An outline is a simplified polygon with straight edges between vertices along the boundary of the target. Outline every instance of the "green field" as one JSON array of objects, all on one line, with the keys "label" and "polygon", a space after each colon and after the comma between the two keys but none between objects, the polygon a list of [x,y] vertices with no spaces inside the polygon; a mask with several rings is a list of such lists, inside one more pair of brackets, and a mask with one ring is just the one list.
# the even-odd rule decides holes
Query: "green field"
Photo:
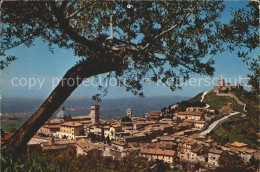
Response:
[{"label": "green field", "polygon": [[232,99],[228,97],[224,97],[216,96],[216,94],[214,92],[210,91],[205,97],[204,102],[207,104],[209,104],[211,109],[213,109],[218,110],[224,106],[228,106],[227,105],[231,100]]},{"label": "green field", "polygon": [[7,132],[11,131],[10,130],[11,125],[12,126],[16,129],[18,129],[22,126],[22,122],[18,121],[3,121],[5,122],[1,121],[1,129],[2,129]]},{"label": "green field", "polygon": [[201,100],[201,96],[203,95],[203,92],[200,93],[194,97],[189,100],[191,102],[197,102]]}]

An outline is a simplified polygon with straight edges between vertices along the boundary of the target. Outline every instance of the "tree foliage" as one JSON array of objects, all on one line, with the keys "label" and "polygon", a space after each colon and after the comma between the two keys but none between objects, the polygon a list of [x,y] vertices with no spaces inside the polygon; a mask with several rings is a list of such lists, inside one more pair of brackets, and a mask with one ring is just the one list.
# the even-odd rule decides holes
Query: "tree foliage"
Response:
[{"label": "tree foliage", "polygon": [[31,171],[54,172],[58,172],[65,171],[70,172],[103,171],[112,171],[110,170],[119,171],[141,171],[151,166],[152,166],[153,162],[146,161],[145,159],[139,158],[136,152],[133,152],[124,157],[122,161],[114,160],[110,157],[104,157],[98,154],[92,155],[81,155],[77,156],[76,153],[75,147],[70,147],[63,151],[40,152],[36,153],[31,153],[29,157],[23,153],[20,157],[18,157],[5,147],[2,147],[1,150],[2,155],[1,158],[1,171],[12,172],[26,172]]},{"label": "tree foliage", "polygon": [[[1,7],[1,20],[2,24],[0,69],[4,69],[12,61],[19,57],[15,57],[7,51],[22,44],[32,48],[35,39],[39,38],[48,43],[50,51],[53,52],[54,45],[63,48],[72,50],[75,56],[80,57],[79,62],[66,73],[64,77],[81,77],[81,83],[84,78],[106,73],[106,79],[102,82],[108,82],[110,77],[116,77],[118,83],[126,88],[126,91],[131,91],[134,95],[143,96],[142,87],[145,78],[149,77],[152,81],[166,84],[173,91],[180,88],[180,82],[187,80],[192,73],[212,76],[214,71],[214,61],[213,57],[216,53],[226,51],[226,43],[232,52],[235,47],[248,49],[237,54],[247,60],[247,54],[259,45],[258,18],[259,11],[257,2],[250,2],[247,9],[243,8],[233,12],[233,19],[225,25],[219,19],[225,7],[221,1],[166,1],[131,2],[131,8],[126,7],[130,4],[125,1],[121,2],[117,1],[113,2],[77,0],[70,1],[4,1]],[[13,135],[11,141],[19,151],[22,144],[26,144],[37,130],[70,95],[78,85],[61,87],[61,82],[35,114]],[[108,87],[100,87],[103,92],[103,96],[107,94]],[[92,97],[100,102],[101,93]],[[120,77],[126,78],[125,82],[120,81]]]},{"label": "tree foliage", "polygon": [[169,2],[159,2],[155,1],[147,2],[131,2],[131,8],[127,7],[128,2],[74,1],[54,2],[4,2],[2,6],[2,18],[3,28],[2,33],[1,56],[6,57],[0,61],[1,70],[17,57],[5,53],[11,48],[24,44],[29,47],[33,46],[33,41],[39,37],[48,42],[51,52],[54,44],[67,49],[72,49],[75,55],[84,60],[93,56],[105,59],[104,55],[109,52],[114,56],[119,56],[128,62],[128,69],[110,73],[107,77],[120,76],[127,78],[127,82],[120,84],[125,86],[127,91],[131,91],[136,95],[143,96],[142,89],[142,79],[148,75],[150,76],[152,81],[159,81],[165,83],[173,90],[180,88],[180,81],[186,81],[191,73],[195,73],[204,74],[212,76],[214,71],[213,65],[214,63],[212,56],[219,52],[224,51],[223,43],[227,43],[229,51],[233,51],[237,47],[248,48],[244,51],[238,51],[238,56],[248,60],[248,53],[255,49],[259,45],[258,28],[259,11],[257,2],[249,2],[247,8],[242,8],[236,11],[232,11],[233,18],[226,24],[222,24],[219,19],[224,9],[223,2],[205,1],[199,1],[187,2],[183,1]]},{"label": "tree foliage", "polygon": [[258,60],[254,60],[250,65],[249,71],[250,69],[251,73],[247,75],[249,78],[248,84],[251,86],[252,92],[253,93],[256,95],[259,95],[260,93],[260,87],[259,89],[260,81],[260,75],[259,71],[260,67],[259,62]]},{"label": "tree foliage", "polygon": [[[225,6],[220,2],[140,2],[131,2],[132,8],[127,8],[127,2],[75,1],[65,1],[63,2],[4,2],[2,15],[3,29],[1,55],[7,55],[6,50],[19,45],[24,44],[31,48],[35,39],[39,37],[48,42],[51,50],[53,43],[64,48],[73,50],[75,55],[81,57],[81,60],[92,57],[93,54],[102,58],[105,52],[109,52],[126,60],[128,64],[128,68],[115,74],[117,76],[123,76],[128,79],[125,85],[127,91],[131,91],[137,95],[143,96],[141,91],[142,87],[141,80],[145,75],[150,75],[153,81],[161,81],[165,83],[173,90],[177,88],[181,78],[186,80],[192,72],[203,74],[212,75],[214,70],[213,65],[213,60],[206,54],[213,55],[221,49],[221,40],[219,39],[220,29],[220,25],[219,18]],[[167,82],[167,78],[174,78],[171,82]],[[2,64],[2,69],[6,66]]]},{"label": "tree foliage", "polygon": [[241,157],[236,154],[230,154],[226,151],[222,153],[219,158],[219,165],[223,167],[223,168],[227,170],[231,170],[231,169],[235,171],[236,170],[240,169],[241,171],[245,166],[244,162],[241,158]]},{"label": "tree foliage", "polygon": [[121,121],[122,122],[132,122],[131,118],[127,116],[126,116],[122,118]]}]

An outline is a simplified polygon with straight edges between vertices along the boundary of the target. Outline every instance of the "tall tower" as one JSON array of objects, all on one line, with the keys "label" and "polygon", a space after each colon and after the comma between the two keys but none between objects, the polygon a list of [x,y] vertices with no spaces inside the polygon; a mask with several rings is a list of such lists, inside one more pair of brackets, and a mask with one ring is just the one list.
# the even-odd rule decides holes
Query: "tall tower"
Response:
[{"label": "tall tower", "polygon": [[132,116],[132,109],[128,108],[127,111],[127,116],[131,118]]},{"label": "tall tower", "polygon": [[225,82],[223,78],[221,76],[218,80],[218,86],[224,86],[225,84]]},{"label": "tall tower", "polygon": [[91,106],[91,111],[89,116],[91,117],[91,122],[94,124],[99,124],[100,117],[99,106],[100,105],[94,104],[92,105]]}]

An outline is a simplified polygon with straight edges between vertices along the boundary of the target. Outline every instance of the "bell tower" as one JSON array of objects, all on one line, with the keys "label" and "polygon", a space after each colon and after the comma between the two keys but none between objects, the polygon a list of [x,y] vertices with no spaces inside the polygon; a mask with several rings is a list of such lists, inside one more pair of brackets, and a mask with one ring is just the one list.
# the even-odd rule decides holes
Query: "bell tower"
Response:
[{"label": "bell tower", "polygon": [[132,109],[128,108],[127,111],[127,116],[131,118],[132,116]]},{"label": "bell tower", "polygon": [[223,78],[221,76],[218,80],[218,86],[222,86],[221,87],[225,86],[225,82]]},{"label": "bell tower", "polygon": [[92,105],[91,106],[91,111],[89,116],[91,117],[91,122],[94,124],[99,124],[100,117],[99,106],[100,105],[94,104]]}]

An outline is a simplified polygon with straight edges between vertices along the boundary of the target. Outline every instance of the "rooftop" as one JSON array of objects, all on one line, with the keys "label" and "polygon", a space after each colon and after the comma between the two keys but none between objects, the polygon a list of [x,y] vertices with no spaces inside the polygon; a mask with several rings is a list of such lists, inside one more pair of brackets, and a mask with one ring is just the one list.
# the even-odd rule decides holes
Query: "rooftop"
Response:
[{"label": "rooftop", "polygon": [[61,127],[58,125],[44,125],[41,127],[52,129],[57,129]]},{"label": "rooftop", "polygon": [[149,113],[147,114],[161,114],[161,111],[153,111]]},{"label": "rooftop", "polygon": [[204,124],[205,122],[205,121],[191,120],[188,119],[184,120],[184,122],[193,123]]},{"label": "rooftop", "polygon": [[187,115],[200,116],[204,113],[202,112],[198,112],[190,111],[186,111],[184,112],[178,112],[179,115]]},{"label": "rooftop", "polygon": [[140,151],[141,154],[146,154],[157,155],[170,156],[174,156],[175,152],[176,151],[170,150],[155,149],[152,149],[142,148]]},{"label": "rooftop", "polygon": [[60,125],[63,126],[76,127],[82,126],[84,125],[76,122],[73,122],[69,121],[71,122],[66,122]]},{"label": "rooftop", "polygon": [[119,141],[112,141],[112,144],[119,145],[119,146],[123,146],[127,145],[127,143]]},{"label": "rooftop", "polygon": [[204,142],[209,143],[213,142],[213,140],[212,139],[208,139]]},{"label": "rooftop", "polygon": [[224,151],[220,150],[219,150],[215,148],[211,148],[209,151],[209,153],[218,154],[220,154]]},{"label": "rooftop", "polygon": [[242,148],[238,149],[239,152],[246,153],[252,153],[256,152],[256,150],[247,148]]},{"label": "rooftop", "polygon": [[76,140],[76,144],[83,148],[88,146],[90,142],[88,142],[90,141],[84,138],[79,138],[81,139]]},{"label": "rooftop", "polygon": [[92,147],[88,146],[89,147],[85,147],[84,146],[83,151],[87,153],[95,149],[96,148]]},{"label": "rooftop", "polygon": [[238,142],[234,142],[230,145],[236,147],[244,147],[248,145],[243,143]]},{"label": "rooftop", "polygon": [[62,119],[67,118],[71,118],[70,114],[66,111],[65,112],[65,108],[66,107],[62,106],[60,111],[57,113],[56,118]]},{"label": "rooftop", "polygon": [[239,148],[235,148],[233,147],[229,149],[229,151],[237,154],[238,152],[239,154],[238,149]]},{"label": "rooftop", "polygon": [[193,152],[197,153],[198,152],[202,149],[203,149],[203,145],[197,145],[196,147],[192,149],[192,153]]},{"label": "rooftop", "polygon": [[60,124],[64,122],[64,120],[63,119],[55,118],[49,121],[45,122],[45,124]]},{"label": "rooftop", "polygon": [[73,120],[78,120],[76,119],[80,120],[87,119],[91,119],[91,117],[89,116],[75,116],[71,117]]}]

